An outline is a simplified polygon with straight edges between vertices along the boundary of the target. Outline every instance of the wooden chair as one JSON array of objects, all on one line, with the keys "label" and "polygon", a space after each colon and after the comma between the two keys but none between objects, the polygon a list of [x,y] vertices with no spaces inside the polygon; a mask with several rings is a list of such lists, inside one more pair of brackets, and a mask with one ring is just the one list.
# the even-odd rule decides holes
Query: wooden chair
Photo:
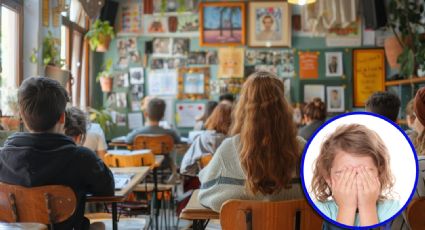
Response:
[{"label": "wooden chair", "polygon": [[406,210],[406,213],[407,221],[409,225],[412,230],[418,230],[425,229],[425,197],[420,197],[422,198],[416,198],[411,201]]},{"label": "wooden chair", "polygon": [[173,150],[174,146],[174,142],[173,138],[169,135],[157,135],[143,134],[141,135],[137,135],[133,141],[132,151],[133,150],[145,149],[149,149],[151,150],[153,154],[167,154],[171,152]]},{"label": "wooden chair", "polygon": [[223,230],[243,229],[250,230],[264,229],[273,230],[284,229],[311,230],[316,229],[321,230],[323,220],[320,217],[309,205],[306,200],[301,199],[299,200],[294,200],[274,202],[266,201],[234,200],[230,200],[224,203],[220,212],[220,222]]},{"label": "wooden chair", "polygon": [[208,164],[211,160],[213,156],[211,153],[207,153],[209,154],[202,155],[198,162],[199,164],[199,168],[202,169],[208,165]]},{"label": "wooden chair", "polygon": [[0,222],[32,222],[50,225],[53,229],[53,224],[65,221],[72,216],[75,211],[77,203],[75,194],[71,188],[59,185],[52,185],[28,188],[22,186],[0,183]]},{"label": "wooden chair", "polygon": [[142,154],[124,155],[113,154],[107,153],[104,157],[104,161],[107,166],[112,167],[132,167],[147,166],[151,166],[156,163],[155,162],[155,157],[153,153]]}]

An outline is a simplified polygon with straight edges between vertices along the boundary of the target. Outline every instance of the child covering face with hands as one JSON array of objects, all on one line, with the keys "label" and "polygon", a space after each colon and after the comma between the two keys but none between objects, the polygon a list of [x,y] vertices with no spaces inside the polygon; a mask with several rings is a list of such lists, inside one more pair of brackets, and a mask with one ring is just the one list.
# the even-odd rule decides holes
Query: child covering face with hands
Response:
[{"label": "child covering face with hands", "polygon": [[360,124],[340,125],[325,141],[321,147],[320,153],[317,159],[313,174],[312,187],[313,193],[317,201],[315,204],[318,209],[328,217],[342,224],[350,226],[369,226],[377,224],[390,218],[400,209],[399,201],[390,199],[390,195],[393,184],[393,179],[390,168],[388,151],[384,143],[377,133]]}]

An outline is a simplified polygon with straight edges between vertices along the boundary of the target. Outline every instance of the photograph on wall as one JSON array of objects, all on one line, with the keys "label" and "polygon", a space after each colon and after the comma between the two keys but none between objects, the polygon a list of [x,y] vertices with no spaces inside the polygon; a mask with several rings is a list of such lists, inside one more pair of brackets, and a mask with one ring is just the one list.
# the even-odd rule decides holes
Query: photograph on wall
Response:
[{"label": "photograph on wall", "polygon": [[183,92],[186,94],[203,94],[204,92],[204,74],[202,73],[185,73],[183,76]]},{"label": "photograph on wall", "polygon": [[257,51],[253,50],[246,50],[245,55],[246,65],[255,65],[257,60],[256,59],[256,55]]},{"label": "photograph on wall", "polygon": [[274,56],[274,52],[270,51],[257,51],[256,58],[256,64],[263,65],[271,65],[273,64]]},{"label": "photograph on wall", "polygon": [[151,65],[150,66],[152,70],[161,69],[165,68],[164,67],[164,60],[166,59],[160,58],[153,58],[151,62]]},{"label": "photograph on wall", "polygon": [[206,53],[206,64],[209,65],[217,65],[218,63],[218,54],[216,50],[208,50]]},{"label": "photograph on wall", "polygon": [[137,42],[137,38],[135,37],[131,37],[129,38],[125,38],[117,39],[118,59],[117,64],[119,68],[127,68],[130,62],[131,63],[135,63],[140,62],[140,55],[138,49]]},{"label": "photograph on wall", "polygon": [[130,79],[130,84],[143,84],[144,82],[144,69],[141,67],[134,67],[136,68],[131,68],[129,69]]},{"label": "photograph on wall", "polygon": [[292,50],[284,50],[283,52],[282,50],[281,67],[281,71],[279,71],[279,75],[283,77],[291,77],[295,76],[294,56],[294,54]]},{"label": "photograph on wall", "polygon": [[187,56],[190,49],[190,40],[187,38],[174,38],[172,44],[172,52],[173,56]]},{"label": "photograph on wall", "polygon": [[153,41],[153,55],[156,56],[170,56],[171,54],[171,39],[169,38],[154,38]]},{"label": "photograph on wall", "polygon": [[121,73],[119,74],[115,74],[113,82],[114,86],[114,88],[124,88],[129,87],[128,73]]},{"label": "photograph on wall", "polygon": [[177,94],[177,71],[168,69],[166,71],[165,69],[163,70],[150,71],[148,75],[148,95],[160,96],[161,95],[168,95],[172,96]]},{"label": "photograph on wall", "polygon": [[119,108],[127,108],[127,93],[123,92],[119,92],[121,93],[116,93],[116,104],[117,102],[116,107]]},{"label": "photograph on wall", "polygon": [[245,45],[245,2],[204,2],[200,4],[200,42],[201,46],[234,45]]},{"label": "photograph on wall", "polygon": [[132,101],[141,101],[139,100],[143,99],[144,95],[144,84],[138,84],[136,85],[132,85],[131,88]]},{"label": "photograph on wall", "polygon": [[206,63],[206,52],[202,51],[198,52],[190,52],[188,57],[187,64],[194,65],[205,65]]},{"label": "photograph on wall", "polygon": [[127,115],[125,113],[121,113],[117,112],[114,114],[116,115],[115,118],[115,124],[117,124],[117,126],[126,126],[127,119]]},{"label": "photograph on wall", "polygon": [[204,113],[205,105],[202,103],[176,103],[176,121],[177,127],[194,127],[194,126],[196,122],[196,118],[200,116]]},{"label": "photograph on wall", "polygon": [[249,27],[248,45],[254,47],[273,47],[281,46],[291,47],[291,13],[287,2],[249,2],[249,23],[254,26]]},{"label": "photograph on wall", "polygon": [[199,21],[198,14],[192,14],[194,15],[189,15],[179,16],[178,19],[178,26],[177,31],[178,33],[193,32],[199,32]]},{"label": "photograph on wall", "polygon": [[186,65],[187,60],[184,58],[168,58],[170,59],[166,59],[167,68],[169,69],[173,69],[185,67]]},{"label": "photograph on wall", "polygon": [[326,88],[327,108],[327,112],[344,112],[345,108],[345,102],[344,87],[342,86],[329,86],[327,87]]},{"label": "photograph on wall", "polygon": [[311,85],[308,84],[304,85],[304,102],[307,103],[311,102],[315,98],[319,98],[323,101],[325,101],[325,86],[323,85]]},{"label": "photograph on wall", "polygon": [[239,48],[231,47],[229,48],[220,48],[218,52],[219,59],[218,78],[243,78],[244,74],[244,58],[245,60],[244,48]]},{"label": "photograph on wall", "polygon": [[343,75],[343,53],[341,52],[327,52],[325,53],[326,63],[326,76],[329,77],[339,77]]},{"label": "photograph on wall", "polygon": [[168,28],[167,17],[163,17],[147,15],[144,15],[144,18],[146,22],[146,34],[165,33],[169,32],[168,31]]}]

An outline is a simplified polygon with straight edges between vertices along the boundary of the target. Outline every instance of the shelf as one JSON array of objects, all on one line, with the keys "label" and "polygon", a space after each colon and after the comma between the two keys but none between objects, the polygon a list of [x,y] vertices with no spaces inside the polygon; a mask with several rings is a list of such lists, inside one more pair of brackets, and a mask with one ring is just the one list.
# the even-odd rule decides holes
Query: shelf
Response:
[{"label": "shelf", "polygon": [[394,86],[410,84],[416,83],[425,82],[425,77],[413,77],[415,78],[400,80],[386,81],[385,84],[385,86]]}]

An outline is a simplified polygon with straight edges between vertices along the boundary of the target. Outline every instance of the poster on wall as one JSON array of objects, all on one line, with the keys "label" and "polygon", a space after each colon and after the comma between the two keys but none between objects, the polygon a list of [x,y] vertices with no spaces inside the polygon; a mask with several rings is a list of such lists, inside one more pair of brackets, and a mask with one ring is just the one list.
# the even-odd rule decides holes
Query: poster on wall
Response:
[{"label": "poster on wall", "polygon": [[138,112],[139,113],[128,113],[128,128],[132,130],[135,129],[143,127],[143,118],[142,113]]},{"label": "poster on wall", "polygon": [[359,20],[355,22],[344,28],[339,27],[335,27],[328,30],[326,37],[326,46],[331,47],[352,47],[361,46],[362,41],[362,37],[361,33],[362,29],[362,25],[361,20]]},{"label": "poster on wall", "polygon": [[142,5],[138,2],[133,2],[130,1],[126,2],[120,3],[120,10],[119,25],[118,32],[121,33],[121,32],[126,33],[140,33],[143,31],[142,22]]},{"label": "poster on wall", "polygon": [[320,98],[324,103],[325,99],[325,86],[320,84],[316,85],[310,84],[312,85],[307,84],[305,85],[304,86],[304,102],[307,103],[311,102],[315,98]]},{"label": "poster on wall", "polygon": [[158,96],[163,95],[168,95],[172,96],[177,94],[177,70],[173,70],[169,69],[171,70],[162,70],[150,71],[148,75],[148,95],[154,95]]},{"label": "poster on wall", "polygon": [[218,77],[221,78],[243,78],[244,74],[244,61],[245,57],[244,50],[243,48],[236,48],[230,47],[232,48],[220,48],[218,52],[219,66],[218,73]]},{"label": "poster on wall", "polygon": [[384,83],[385,79],[385,56],[384,49],[355,49],[353,52],[353,67],[354,89],[354,107],[364,107],[365,103],[369,96],[375,92],[380,91],[385,91],[385,85]]},{"label": "poster on wall", "polygon": [[205,105],[202,103],[176,103],[176,121],[177,127],[194,127],[194,126],[196,122],[196,118],[200,116],[204,113]]},{"label": "poster on wall", "polygon": [[117,63],[118,68],[127,68],[130,62],[131,63],[135,63],[140,62],[141,58],[138,50],[137,39],[136,37],[128,37],[130,38],[125,38],[117,39],[117,47],[118,59],[116,65]]},{"label": "poster on wall", "polygon": [[344,87],[342,86],[328,86],[326,89],[327,93],[326,94],[327,102],[326,100],[327,107],[327,111],[330,112],[344,112],[345,108],[345,104],[344,106],[345,100]]},{"label": "poster on wall", "polygon": [[306,52],[300,51],[299,53],[298,51],[299,57],[299,73],[300,79],[317,79],[318,77],[318,62],[319,52]]}]

